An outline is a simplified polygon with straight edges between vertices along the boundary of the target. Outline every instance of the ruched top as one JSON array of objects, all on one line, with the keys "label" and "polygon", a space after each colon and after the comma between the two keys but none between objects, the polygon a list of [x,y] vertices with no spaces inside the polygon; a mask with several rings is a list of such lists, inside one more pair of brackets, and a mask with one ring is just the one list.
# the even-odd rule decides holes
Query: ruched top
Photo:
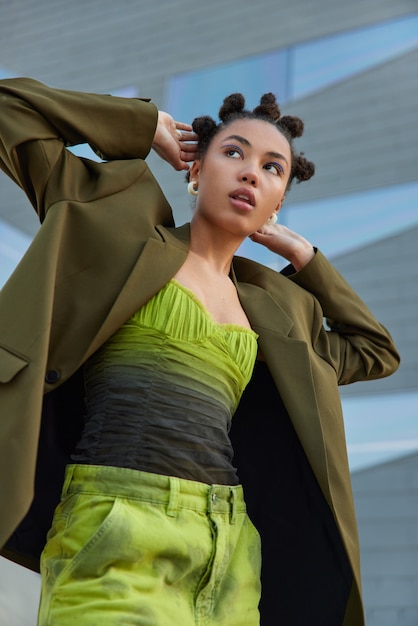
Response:
[{"label": "ruched top", "polygon": [[82,438],[73,456],[74,462],[112,465],[147,471],[214,484],[237,484],[238,480],[232,462],[233,453],[228,434],[232,416],[239,402],[241,395],[251,376],[257,352],[257,336],[252,330],[231,324],[220,324],[213,319],[194,293],[173,279],[128,320],[85,364],[86,421]]}]

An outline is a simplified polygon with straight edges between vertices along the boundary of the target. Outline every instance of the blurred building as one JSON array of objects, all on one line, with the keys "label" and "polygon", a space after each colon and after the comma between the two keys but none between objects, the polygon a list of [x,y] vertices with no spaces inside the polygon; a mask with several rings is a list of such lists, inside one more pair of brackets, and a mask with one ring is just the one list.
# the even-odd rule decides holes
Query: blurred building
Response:
[{"label": "blurred building", "polygon": [[[224,95],[240,90],[252,106],[264,91],[275,91],[281,102],[283,112],[302,116],[307,130],[298,145],[316,163],[317,173],[309,183],[293,187],[280,218],[320,247],[369,305],[378,319],[391,330],[403,358],[397,374],[382,381],[356,384],[341,390],[345,413],[348,442],[362,546],[365,601],[368,626],[418,626],[418,456],[418,236],[418,74],[418,7],[415,0],[351,0],[348,4],[331,0],[261,0],[249,4],[238,0],[162,0],[150,3],[144,0],[23,0],[0,3],[0,77],[28,75],[54,87],[152,98],[158,107],[187,122],[200,113],[216,114]],[[0,285],[8,276],[39,226],[22,193],[4,175],[0,175]],[[173,207],[178,224],[189,219],[191,210],[182,175],[174,172],[151,155],[151,165]],[[252,244],[245,244],[241,252],[279,269],[280,261]],[[0,623],[23,626],[22,616],[12,618],[0,587]]]}]

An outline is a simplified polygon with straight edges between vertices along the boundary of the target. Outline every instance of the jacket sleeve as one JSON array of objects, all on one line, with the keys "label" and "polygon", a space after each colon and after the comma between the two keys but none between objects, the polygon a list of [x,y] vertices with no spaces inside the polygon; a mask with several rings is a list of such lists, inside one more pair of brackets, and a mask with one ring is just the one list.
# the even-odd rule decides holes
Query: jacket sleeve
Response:
[{"label": "jacket sleeve", "polygon": [[[54,202],[75,197],[80,189],[88,196],[102,174],[103,164],[76,157],[65,148],[87,142],[101,158],[108,160],[131,159],[144,159],[151,148],[157,121],[157,108],[148,101],[54,89],[28,78],[0,80],[0,168],[25,191],[42,222],[48,209]],[[83,201],[89,198],[78,197]]]},{"label": "jacket sleeve", "polygon": [[288,278],[314,295],[321,307],[321,317],[325,317],[330,330],[325,330],[321,324],[316,327],[321,329],[314,332],[313,342],[315,350],[330,362],[336,370],[339,384],[343,385],[357,381],[383,378],[395,372],[399,366],[400,358],[389,332],[375,318],[366,305],[334,267],[318,250],[312,261],[299,272],[288,274]]}]

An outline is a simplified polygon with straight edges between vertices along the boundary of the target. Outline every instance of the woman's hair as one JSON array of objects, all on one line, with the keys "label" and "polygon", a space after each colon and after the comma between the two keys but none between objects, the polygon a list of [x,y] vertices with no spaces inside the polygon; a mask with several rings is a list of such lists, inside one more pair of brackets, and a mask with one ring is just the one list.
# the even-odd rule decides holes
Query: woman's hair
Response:
[{"label": "woman's hair", "polygon": [[275,96],[271,93],[266,93],[261,97],[259,105],[252,111],[245,109],[245,97],[239,93],[234,93],[225,98],[219,112],[220,123],[216,123],[209,115],[195,118],[192,124],[193,129],[199,138],[197,148],[198,158],[203,158],[214,136],[233,121],[241,119],[254,119],[268,122],[275,126],[289,142],[291,153],[291,169],[287,189],[291,186],[292,181],[296,178],[298,182],[309,180],[315,172],[315,165],[306,159],[303,152],[297,154],[293,145],[293,140],[303,134],[304,124],[300,118],[292,116],[282,116]]}]

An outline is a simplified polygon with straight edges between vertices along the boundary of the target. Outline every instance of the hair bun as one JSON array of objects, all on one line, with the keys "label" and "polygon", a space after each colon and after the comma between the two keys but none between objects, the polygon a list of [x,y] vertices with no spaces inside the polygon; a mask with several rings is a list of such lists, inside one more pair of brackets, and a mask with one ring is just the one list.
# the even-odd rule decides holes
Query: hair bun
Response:
[{"label": "hair bun", "polygon": [[202,116],[194,119],[192,125],[193,131],[200,137],[209,138],[213,135],[216,130],[217,125],[215,121],[209,116]]},{"label": "hair bun", "polygon": [[257,116],[265,117],[270,118],[273,122],[278,120],[281,114],[280,109],[274,94],[270,92],[262,95],[260,99],[260,104],[254,109],[253,113]]},{"label": "hair bun", "polygon": [[245,100],[244,96],[240,93],[233,93],[225,98],[221,107],[219,111],[219,119],[224,123],[230,116],[238,114],[244,111],[245,105]]},{"label": "hair bun", "polygon": [[303,133],[304,129],[304,124],[302,120],[298,117],[292,116],[284,116],[280,118],[280,126],[284,127],[289,133],[293,138],[301,137]]},{"label": "hair bun", "polygon": [[294,174],[298,181],[299,182],[306,181],[310,179],[314,175],[315,171],[315,167],[314,163],[306,159],[303,152],[301,152],[295,161],[294,168]]}]

